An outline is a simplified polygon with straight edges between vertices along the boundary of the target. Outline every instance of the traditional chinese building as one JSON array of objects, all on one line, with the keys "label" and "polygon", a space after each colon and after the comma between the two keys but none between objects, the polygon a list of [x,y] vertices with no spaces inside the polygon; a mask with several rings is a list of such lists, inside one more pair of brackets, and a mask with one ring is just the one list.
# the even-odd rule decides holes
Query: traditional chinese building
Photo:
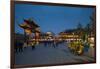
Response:
[{"label": "traditional chinese building", "polygon": [[38,25],[31,19],[24,19],[24,23],[23,23],[19,25],[23,30],[24,28],[24,36],[26,37],[27,34],[29,38],[27,40],[25,37],[25,42],[29,42],[31,38],[33,32],[34,34],[36,44],[37,43],[39,43],[39,37],[40,39],[39,33],[40,35],[40,29]]}]

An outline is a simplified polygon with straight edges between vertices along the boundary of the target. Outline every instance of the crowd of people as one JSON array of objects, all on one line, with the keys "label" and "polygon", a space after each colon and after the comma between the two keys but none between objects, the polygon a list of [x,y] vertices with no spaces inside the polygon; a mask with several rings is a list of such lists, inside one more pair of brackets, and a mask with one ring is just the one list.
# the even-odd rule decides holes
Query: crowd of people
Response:
[{"label": "crowd of people", "polygon": [[[60,45],[59,44],[65,43],[63,42],[66,42],[66,47],[67,45],[70,51],[71,52],[76,55],[81,55],[85,52],[88,52],[89,48],[90,47],[88,42],[83,42],[80,40],[76,40],[68,42],[63,40],[59,41],[60,40],[54,40],[46,39],[48,40],[39,41],[40,46],[43,45],[41,46],[48,47],[56,48]],[[37,45],[35,41],[26,42],[20,41],[16,41],[15,44],[15,51],[16,53],[21,52],[25,51],[23,50],[30,46],[32,50],[36,49],[35,45],[36,46]]]},{"label": "crowd of people", "polygon": [[[16,53],[21,52],[25,51],[23,50],[30,46],[32,50],[34,50],[36,45],[37,45],[36,41],[25,42],[21,41],[16,41],[15,44],[15,51]],[[46,39],[48,40],[39,41],[39,44],[44,46],[45,47],[50,47],[55,48],[59,46],[59,44],[63,43],[65,41],[54,40]]]}]

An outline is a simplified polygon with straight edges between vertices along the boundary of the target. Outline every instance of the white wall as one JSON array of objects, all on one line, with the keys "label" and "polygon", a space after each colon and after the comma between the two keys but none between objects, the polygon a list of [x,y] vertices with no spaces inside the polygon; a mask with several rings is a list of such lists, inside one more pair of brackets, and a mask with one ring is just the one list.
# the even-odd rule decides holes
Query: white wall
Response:
[{"label": "white wall", "polygon": [[[10,66],[10,0],[0,0],[0,69],[8,69]],[[45,67],[33,68],[36,69],[88,69],[86,68],[91,69],[98,69],[100,66],[100,53],[99,55],[100,51],[100,46],[99,46],[100,44],[99,43],[100,39],[99,41],[100,35],[100,30],[99,32],[100,26],[99,28],[100,24],[100,7],[99,3],[100,5],[100,0],[23,0],[26,1],[36,1],[47,2],[62,3],[77,4],[84,4],[82,5],[86,4],[91,5],[96,5],[97,7],[97,64],[91,64],[77,65],[69,65],[59,66]]]}]

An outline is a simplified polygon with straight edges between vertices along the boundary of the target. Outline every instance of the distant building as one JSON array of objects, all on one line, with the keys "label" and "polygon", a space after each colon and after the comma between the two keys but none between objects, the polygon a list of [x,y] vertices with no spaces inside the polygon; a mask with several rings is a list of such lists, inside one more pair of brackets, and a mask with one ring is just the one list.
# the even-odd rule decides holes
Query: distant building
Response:
[{"label": "distant building", "polygon": [[73,39],[71,38],[75,39],[79,39],[79,35],[77,33],[76,29],[70,29],[72,30],[67,30],[63,32],[60,32],[59,34],[59,38],[64,39]]}]

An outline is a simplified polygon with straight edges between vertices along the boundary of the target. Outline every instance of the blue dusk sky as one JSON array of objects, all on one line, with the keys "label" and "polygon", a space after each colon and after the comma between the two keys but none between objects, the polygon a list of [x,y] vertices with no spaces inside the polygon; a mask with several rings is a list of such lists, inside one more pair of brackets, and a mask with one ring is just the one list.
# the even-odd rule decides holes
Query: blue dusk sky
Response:
[{"label": "blue dusk sky", "polygon": [[18,24],[20,24],[24,22],[23,19],[27,19],[32,18],[35,22],[35,23],[39,25],[42,32],[52,31],[53,32],[56,34],[58,34],[58,33],[67,29],[70,29],[77,28],[77,26],[79,22],[84,26],[90,22],[90,18],[89,18],[92,14],[94,12],[94,8],[84,7],[78,7],[62,6],[54,6],[44,5],[40,5],[24,4],[15,4],[15,32],[18,33],[22,33],[23,35],[23,29],[18,26]]}]

